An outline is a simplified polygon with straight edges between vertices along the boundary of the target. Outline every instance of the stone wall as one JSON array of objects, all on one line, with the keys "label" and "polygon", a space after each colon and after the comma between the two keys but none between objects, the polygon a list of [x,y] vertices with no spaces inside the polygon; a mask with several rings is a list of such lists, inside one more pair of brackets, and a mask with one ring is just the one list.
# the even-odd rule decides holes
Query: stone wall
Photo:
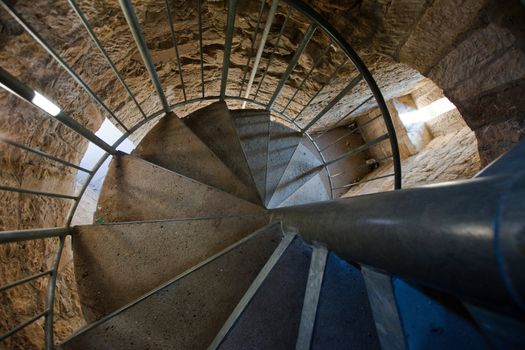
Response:
[{"label": "stone wall", "polygon": [[458,107],[468,126],[476,132],[482,164],[486,164],[509,148],[525,136],[525,101],[522,97],[525,91],[525,5],[518,0],[436,0],[416,1],[412,0],[386,1],[367,0],[324,2],[308,1],[327,18],[334,19],[334,25],[359,52],[374,52],[385,55],[407,65],[433,80],[443,90],[445,95]]},{"label": "stone wall", "polygon": [[[369,142],[378,138],[387,133],[386,127],[379,109],[376,108],[356,118],[357,123],[360,128],[362,137],[365,142]],[[388,101],[387,104],[396,132],[400,156],[403,159],[415,154],[417,150],[415,146],[409,138],[405,127],[399,118],[399,114],[392,101]],[[380,143],[371,147],[369,151],[374,158],[379,159],[383,159],[392,156],[392,153],[389,140],[385,140]]]},{"label": "stone wall", "polygon": [[[481,168],[476,138],[475,134],[467,126],[460,129],[451,130],[445,135],[434,138],[422,151],[417,154],[402,160],[402,188],[407,188],[442,182],[472,178]],[[393,190],[393,177],[381,178],[379,177],[393,173],[392,163],[386,163],[366,176],[361,180],[366,181],[376,178],[380,179],[356,185],[349,190],[343,197],[349,197]]]}]

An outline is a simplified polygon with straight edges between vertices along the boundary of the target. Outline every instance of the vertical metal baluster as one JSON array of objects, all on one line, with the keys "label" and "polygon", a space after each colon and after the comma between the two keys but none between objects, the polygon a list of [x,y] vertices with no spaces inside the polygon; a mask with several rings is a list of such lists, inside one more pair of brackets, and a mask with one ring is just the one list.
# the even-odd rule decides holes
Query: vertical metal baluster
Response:
[{"label": "vertical metal baluster", "polygon": [[24,29],[27,33],[31,35],[36,42],[45,49],[66,72],[85,90],[87,94],[99,104],[126,132],[130,131],[126,127],[104,103],[64,60],[57,54],[29,24],[25,22],[21,16],[17,13],[12,5],[3,0],[0,0],[0,4]]},{"label": "vertical metal baluster", "polygon": [[267,108],[270,108],[274,103],[276,99],[282,90],[288,78],[294,69],[297,64],[300,57],[304,51],[314,34],[318,26],[312,23],[308,28],[301,42],[297,48],[286,70],[283,74],[280,81],[277,86],[273,95],[270,99],[269,103],[267,104]]},{"label": "vertical metal baluster", "polygon": [[[360,103],[346,114],[345,116],[341,118],[334,124],[332,128],[335,128],[341,124],[347,118],[353,113],[363,106],[365,104],[370,101],[375,97],[373,96],[371,96],[369,97]],[[327,133],[329,131],[323,131],[323,132],[317,135],[316,135],[315,139],[318,139]]]},{"label": "vertical metal baluster", "polygon": [[301,110],[292,121],[296,121],[299,117],[311,104],[315,99],[327,85],[331,84],[332,82],[339,73],[343,68],[349,61],[347,58],[344,62],[339,65],[336,69],[330,76],[328,79],[327,83],[323,84],[322,85],[320,89],[316,92],[308,102]]},{"label": "vertical metal baluster", "polygon": [[226,89],[227,85],[229,68],[231,53],[231,48],[232,44],[234,27],[236,15],[237,0],[229,0],[228,5],[228,12],[227,21],[225,42],[224,49],[224,54],[222,72],[221,81],[220,98],[224,100],[226,93]]},{"label": "vertical metal baluster", "polygon": [[389,134],[387,133],[379,137],[366,143],[347,152],[339,156],[334,159],[327,162],[326,161],[325,167],[327,167],[345,158],[355,155],[376,145],[385,140],[389,139]]},{"label": "vertical metal baluster", "polygon": [[97,146],[110,154],[114,154],[115,150],[91,131],[80,124],[75,120],[59,109],[58,114],[51,114],[33,103],[33,99],[35,95],[35,91],[21,82],[16,78],[2,68],[0,66],[0,82],[5,88],[18,97],[22,99],[45,112],[54,118],[73,130],[80,135]]},{"label": "vertical metal baluster", "polygon": [[[264,29],[256,56],[255,60],[250,76],[245,95],[245,99],[248,99],[251,92],[252,87],[258,68],[264,49],[272,23],[276,13],[279,0],[272,0],[272,2],[267,21]],[[242,106],[243,110],[248,102],[244,101]]]},{"label": "vertical metal baluster", "polygon": [[375,116],[377,117],[372,118],[361,125],[357,127],[349,132],[338,138],[334,141],[320,150],[323,152],[327,149],[333,146],[342,140],[349,136],[353,134],[358,130],[363,127],[371,123],[381,117],[383,116],[381,115]]},{"label": "vertical metal baluster", "polygon": [[59,264],[63,249],[65,240],[65,235],[61,235],[59,239],[60,239],[54,260],[52,270],[48,280],[47,297],[47,304],[48,312],[45,317],[45,346],[46,350],[53,350],[54,348],[53,320],[54,310],[54,302],[55,298],[56,284],[58,273]]},{"label": "vertical metal baluster", "polygon": [[167,100],[155,69],[151,55],[140,27],[140,25],[130,0],[119,0],[119,3],[135,41],[140,54],[156,90],[162,105],[165,113],[169,113],[170,109]]},{"label": "vertical metal baluster", "polygon": [[199,46],[200,60],[201,78],[202,94],[202,98],[206,97],[205,96],[204,70],[203,48],[203,39],[202,35],[203,31],[202,24],[202,0],[197,0],[198,8],[198,16],[199,38]]},{"label": "vertical metal baluster", "polygon": [[358,84],[362,81],[363,77],[362,75],[359,75],[350,82],[344,89],[340,91],[338,95],[334,98],[324,107],[322,111],[317,114],[302,130],[305,132],[307,131],[318,121],[342,99]]},{"label": "vertical metal baluster", "polygon": [[262,76],[255,93],[254,100],[256,99],[258,95],[263,82],[267,74],[268,70],[275,55],[276,51],[279,46],[280,41],[283,35],[292,10],[291,7],[288,7],[288,10],[282,25],[278,36],[275,44],[273,47],[272,52],[264,70],[263,76]]},{"label": "vertical metal baluster", "polygon": [[244,82],[246,78],[249,66],[251,62],[253,50],[254,50],[255,44],[257,38],[260,25],[264,8],[265,2],[264,0],[261,3],[258,15],[256,26],[253,33],[251,46],[249,50],[249,55],[245,66],[243,70],[243,76],[241,81],[241,85],[238,96],[241,97],[244,86]]},{"label": "vertical metal baluster", "polygon": [[178,70],[184,98],[185,103],[187,100],[185,85],[183,77],[183,73],[181,65],[180,58],[175,32],[173,26],[173,20],[172,16],[171,11],[169,8],[169,4],[168,0],[165,0],[165,5],[167,18],[169,23],[170,29],[171,34],[175,52],[177,61]]},{"label": "vertical metal baluster", "polygon": [[77,4],[75,0],[68,0],[69,4],[77,15],[93,41],[95,45],[104,57],[108,63],[118,79],[122,86],[126,91],[128,95],[134,103],[142,115],[145,120],[147,117],[129,87],[125,82],[121,74],[111,59],[99,40],[87,19]]},{"label": "vertical metal baluster", "polygon": [[286,110],[294,99],[305,83],[315,68],[319,65],[321,61],[325,56],[328,52],[331,47],[332,47],[332,43],[330,43],[322,52],[322,53],[314,62],[312,66],[307,73],[286,105],[282,111],[284,114]]}]

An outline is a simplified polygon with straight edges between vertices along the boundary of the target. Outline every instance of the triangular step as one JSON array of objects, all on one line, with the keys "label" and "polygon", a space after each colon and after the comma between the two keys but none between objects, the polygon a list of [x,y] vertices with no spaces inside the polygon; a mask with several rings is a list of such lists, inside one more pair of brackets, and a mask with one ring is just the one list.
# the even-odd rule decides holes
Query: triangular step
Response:
[{"label": "triangular step", "polygon": [[309,263],[312,250],[310,246],[306,245],[300,238],[296,238],[290,245],[261,286],[218,349],[294,349],[296,343],[309,268]]},{"label": "triangular step", "polygon": [[159,121],[155,127],[148,133],[133,152],[133,155],[198,181],[220,189],[252,202],[259,204],[260,200],[256,192],[241,181],[234,174],[185,124],[174,113],[170,113]]},{"label": "triangular step", "polygon": [[331,199],[329,185],[325,175],[323,170],[322,172],[319,172],[297,190],[277,207],[286,207],[290,206],[299,205],[322,201],[326,201]]},{"label": "triangular step", "polygon": [[120,153],[114,156],[105,179],[95,217],[97,222],[117,222],[201,217],[213,217],[239,215],[258,215],[264,213],[264,209],[250,202],[241,199],[223,191],[201,183],[138,158]]},{"label": "triangular step", "polygon": [[232,117],[225,102],[220,101],[211,104],[192,113],[187,117],[183,119],[186,124],[237,176],[240,179],[247,185],[255,190],[256,188],[254,181],[236,130],[234,124]]},{"label": "triangular step", "polygon": [[312,336],[311,349],[381,349],[375,326],[373,315],[369,304],[364,280],[359,269],[339,258],[334,253],[329,253],[325,269],[323,283],[320,292],[315,324]]},{"label": "triangular step", "polygon": [[314,152],[312,152],[306,143],[310,143],[311,142],[304,137],[302,141],[297,147],[278,185],[275,190],[271,199],[268,204],[268,208],[275,208],[276,207],[290,196],[319,172],[322,168],[322,162]]},{"label": "triangular step", "polygon": [[265,110],[234,110],[230,111],[233,117],[236,128],[254,180],[261,197],[264,199],[266,195],[266,178],[268,159],[268,147],[270,120],[270,112]]},{"label": "triangular step", "polygon": [[170,282],[124,308],[87,327],[63,343],[59,348],[68,349],[204,349],[208,346],[261,269],[282,238],[282,233],[279,225],[271,225],[248,237],[234,246],[178,276]]},{"label": "triangular step", "polygon": [[301,134],[278,122],[272,122],[270,128],[270,133],[267,176],[265,205],[268,205],[269,201],[280,181],[288,165],[288,164],[301,140]]},{"label": "triangular step", "polygon": [[161,284],[220,251],[267,224],[268,220],[267,215],[261,216],[227,217],[221,218],[174,220],[149,221],[113,224],[79,226],[72,239],[76,276],[84,317],[89,321],[94,321],[125,305]]}]

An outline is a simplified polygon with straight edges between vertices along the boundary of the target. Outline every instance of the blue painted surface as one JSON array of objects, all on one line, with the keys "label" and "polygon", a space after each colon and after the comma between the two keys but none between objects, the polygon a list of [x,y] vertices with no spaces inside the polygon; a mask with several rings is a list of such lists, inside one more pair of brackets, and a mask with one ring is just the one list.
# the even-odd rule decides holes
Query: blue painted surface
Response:
[{"label": "blue painted surface", "polygon": [[312,341],[312,349],[379,349],[380,347],[363,277],[360,270],[340,259],[334,254],[330,252],[328,259],[321,291]]},{"label": "blue painted surface", "polygon": [[449,350],[460,349],[490,349],[491,347],[488,342],[479,329],[472,321],[453,311],[448,309],[437,301],[402,280],[398,278],[393,278],[394,291],[405,335],[406,343],[409,349],[445,349]]}]

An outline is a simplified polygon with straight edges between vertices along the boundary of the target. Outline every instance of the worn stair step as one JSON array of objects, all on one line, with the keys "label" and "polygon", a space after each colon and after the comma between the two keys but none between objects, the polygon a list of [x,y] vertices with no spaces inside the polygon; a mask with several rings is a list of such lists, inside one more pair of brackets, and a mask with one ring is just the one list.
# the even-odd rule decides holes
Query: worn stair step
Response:
[{"label": "worn stair step", "polygon": [[235,175],[185,124],[182,120],[177,117],[174,113],[170,113],[159,121],[155,126],[144,138],[133,152],[133,155],[198,181],[220,189],[260,205],[260,200],[256,191],[243,183]]},{"label": "worn stair step", "polygon": [[196,111],[192,113],[184,119],[185,123],[222,161],[226,165],[247,185],[256,190],[256,187],[245,155],[235,128],[233,120],[225,101],[218,101]]},{"label": "worn stair step", "polygon": [[266,199],[265,204],[268,205],[271,197],[278,185],[289,163],[297,147],[301,141],[301,134],[298,132],[278,122],[271,122],[270,131],[269,148],[267,172],[266,195]]},{"label": "worn stair step", "polygon": [[151,293],[99,321],[85,328],[64,342],[59,348],[68,349],[206,349],[232,311],[283,237],[280,227],[274,223],[245,238],[234,246],[180,275]]},{"label": "worn stair step", "polygon": [[219,348],[224,349],[294,349],[298,332],[304,296],[309,269],[309,265],[312,249],[299,238],[295,238],[263,283],[222,343]]},{"label": "worn stair step", "polygon": [[375,270],[366,266],[362,266],[361,270],[365,283],[369,301],[373,315],[377,333],[382,349],[391,350],[403,350],[407,348],[395,297],[393,288],[392,279],[390,275]]},{"label": "worn stair step", "polygon": [[276,207],[290,196],[319,172],[322,170],[322,162],[315,153],[311,151],[307,144],[308,143],[312,143],[304,137],[303,139],[296,149],[285,171],[268,204],[268,208],[275,208]]},{"label": "worn stair step", "polygon": [[408,349],[493,349],[494,347],[483,333],[470,314],[459,300],[452,296],[429,290],[425,292],[399,278],[393,277],[394,292]]},{"label": "worn stair step", "polygon": [[320,349],[381,349],[376,330],[373,316],[369,302],[364,279],[359,269],[339,258],[334,253],[329,253],[325,269],[323,282],[319,297],[315,323],[312,335],[311,350]]},{"label": "worn stair step", "polygon": [[326,174],[324,171],[319,172],[309,180],[305,183],[285,200],[281,203],[280,203],[278,207],[286,207],[290,206],[299,205],[322,201],[326,201],[331,199],[329,187]]},{"label": "worn stair step", "polygon": [[79,226],[76,233],[72,238],[72,242],[77,283],[84,316],[89,323],[96,320],[125,305],[170,279],[222,250],[267,224],[268,220],[267,215],[212,218],[152,221],[111,224]]},{"label": "worn stair step", "polygon": [[115,156],[110,165],[101,193],[95,217],[97,222],[117,222],[201,217],[211,217],[239,215],[257,215],[265,212],[262,207],[234,196],[221,190],[199,182],[146,161],[120,152]]},{"label": "worn stair step", "polygon": [[268,147],[270,120],[270,112],[265,110],[254,110],[247,109],[243,110],[234,110],[230,111],[233,117],[235,125],[255,183],[261,197],[264,199],[266,195],[266,178],[268,159]]}]

